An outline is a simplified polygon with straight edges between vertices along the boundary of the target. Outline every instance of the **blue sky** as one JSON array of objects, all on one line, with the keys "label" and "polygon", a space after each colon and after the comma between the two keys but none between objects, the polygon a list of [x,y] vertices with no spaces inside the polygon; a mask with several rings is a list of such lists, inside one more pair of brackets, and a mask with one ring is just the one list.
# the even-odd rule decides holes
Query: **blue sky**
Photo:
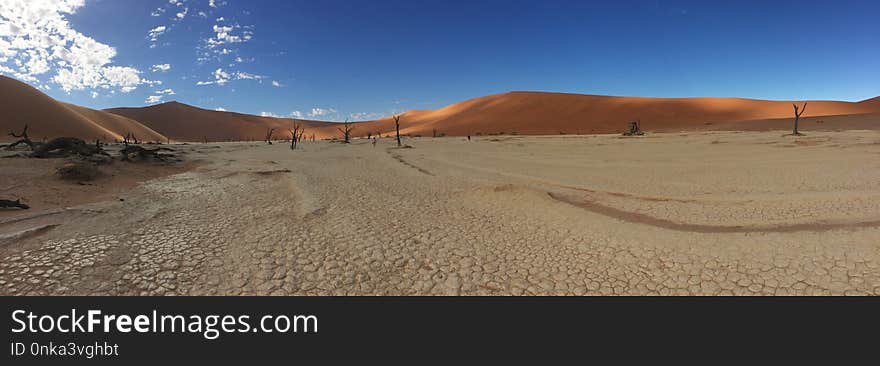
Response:
[{"label": "blue sky", "polygon": [[106,0],[3,0],[0,4],[0,73],[22,79],[60,100],[96,108],[145,105],[175,100],[205,108],[281,116],[334,120],[375,118],[410,109],[433,109],[465,99],[513,90],[555,91],[591,94],[670,97],[729,96],[768,99],[827,99],[856,101],[880,95],[880,2],[874,1],[460,1],[377,1]]}]

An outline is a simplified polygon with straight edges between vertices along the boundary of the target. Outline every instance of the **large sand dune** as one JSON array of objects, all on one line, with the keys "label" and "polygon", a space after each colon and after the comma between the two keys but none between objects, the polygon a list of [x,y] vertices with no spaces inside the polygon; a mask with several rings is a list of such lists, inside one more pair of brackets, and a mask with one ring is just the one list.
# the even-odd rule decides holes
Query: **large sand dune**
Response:
[{"label": "large sand dune", "polygon": [[[415,110],[401,114],[401,134],[430,136],[436,133],[451,136],[502,134],[540,135],[618,133],[625,129],[629,121],[641,120],[643,128],[650,131],[672,131],[709,129],[740,130],[789,129],[793,101],[774,101],[734,98],[662,98],[620,97],[540,92],[510,92],[467,100],[435,110]],[[288,130],[297,121],[307,128],[306,137],[327,138],[340,137],[339,123],[266,117],[231,112],[207,110],[176,102],[136,108],[117,108],[99,111],[58,102],[34,88],[13,79],[2,77],[0,81],[0,95],[4,101],[0,114],[0,127],[6,130],[18,130],[27,122],[33,138],[71,136],[89,139],[117,139],[130,131],[145,141],[163,141],[167,138],[179,141],[243,141],[264,139],[268,128],[274,128],[277,140],[289,138]],[[816,129],[835,130],[880,128],[880,97],[858,102],[824,101],[808,101],[804,130]],[[394,132],[394,123],[390,116],[379,120],[355,123],[354,137],[380,133],[385,137]]]},{"label": "large sand dune", "polygon": [[[230,112],[207,110],[176,102],[169,102],[141,108],[114,108],[106,111],[137,120],[166,135],[175,140],[188,141],[230,141],[264,140],[268,128],[275,128],[274,137],[280,139],[289,138],[288,129],[292,128],[295,121],[291,119],[266,117]],[[320,126],[336,124],[327,122],[296,120],[309,129],[314,129]]]},{"label": "large sand dune", "polygon": [[[433,130],[450,135],[465,135],[511,133],[534,135],[605,133],[616,133],[625,129],[628,121],[641,120],[644,130],[684,130],[715,123],[788,118],[793,117],[792,101],[773,101],[733,98],[657,98],[621,97],[552,93],[526,92],[511,92],[478,98],[451,105],[435,111],[419,111],[403,113],[401,120],[403,124],[402,134],[432,135]],[[809,101],[804,117],[816,116],[849,115],[880,112],[880,101],[876,98],[861,102]],[[391,120],[374,122],[384,130],[391,124]],[[737,129],[735,124],[729,128]]]},{"label": "large sand dune", "polygon": [[14,139],[6,134],[10,131],[19,132],[27,123],[29,136],[34,140],[49,139],[61,136],[77,137],[87,140],[101,139],[106,141],[120,139],[127,133],[134,133],[137,138],[144,141],[164,141],[165,137],[132,119],[101,111],[59,102],[36,89],[26,84],[11,78],[0,76],[0,130],[2,134],[0,141],[8,141]]},{"label": "large sand dune", "polygon": [[[411,111],[401,114],[401,134],[431,136],[435,133],[453,136],[500,134],[544,135],[573,134],[616,133],[625,129],[628,121],[641,120],[644,129],[654,131],[687,130],[699,129],[716,124],[723,124],[725,129],[735,130],[744,129],[752,130],[787,129],[792,113],[792,101],[773,101],[733,98],[662,98],[618,97],[540,92],[511,92],[472,99],[432,111]],[[174,139],[185,140],[258,140],[263,138],[268,127],[284,131],[276,136],[283,138],[294,120],[206,110],[174,102],[142,108],[116,108],[108,111],[135,119]],[[867,114],[880,112],[880,98],[860,102],[810,101],[803,117],[830,116],[864,116],[853,119],[833,119],[842,123],[825,125],[828,129],[880,128],[875,117]],[[394,132],[394,123],[390,116],[379,120],[356,123],[354,136],[381,133],[385,136]],[[309,135],[314,133],[317,138],[339,137],[338,124],[314,121],[301,121],[307,126]],[[788,122],[774,121],[765,124],[760,121],[788,119]]]}]

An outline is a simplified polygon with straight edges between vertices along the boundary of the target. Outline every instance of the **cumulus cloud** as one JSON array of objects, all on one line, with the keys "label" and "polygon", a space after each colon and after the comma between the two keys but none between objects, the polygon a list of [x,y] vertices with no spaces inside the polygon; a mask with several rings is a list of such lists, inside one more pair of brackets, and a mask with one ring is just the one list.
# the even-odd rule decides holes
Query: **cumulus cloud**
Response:
[{"label": "cumulus cloud", "polygon": [[145,101],[145,104],[153,104],[161,102],[163,97],[162,95],[149,95]]},{"label": "cumulus cloud", "polygon": [[273,113],[269,112],[261,112],[260,116],[265,117],[280,118],[284,118],[283,116],[277,115]]},{"label": "cumulus cloud", "polygon": [[385,114],[377,112],[358,112],[349,114],[351,119],[357,121],[372,120],[376,120],[384,116]]},{"label": "cumulus cloud", "polygon": [[213,8],[217,8],[221,6],[225,5],[228,3],[225,1],[223,1],[209,0],[209,7]]},{"label": "cumulus cloud", "polygon": [[167,27],[163,25],[160,25],[148,31],[148,39],[149,39],[151,43],[150,48],[155,48],[159,37],[165,33],[167,29]]},{"label": "cumulus cloud", "polygon": [[240,71],[232,72],[231,73],[223,70],[222,68],[217,68],[212,74],[215,80],[205,81],[200,81],[195,84],[199,86],[216,84],[217,85],[224,85],[232,80],[256,80],[260,81],[265,78],[262,76]]},{"label": "cumulus cloud", "polygon": [[166,63],[167,64],[160,64],[152,65],[151,70],[151,71],[156,72],[166,72],[170,70],[171,69],[171,65]]},{"label": "cumulus cloud", "polygon": [[209,81],[199,81],[196,85],[200,86],[205,85],[209,85],[213,84],[224,85],[230,80],[230,73],[226,72],[221,68],[217,68],[212,74],[215,80]]},{"label": "cumulus cloud", "polygon": [[304,113],[300,111],[296,110],[298,111],[292,111],[290,115],[295,118],[300,119],[304,118]]},{"label": "cumulus cloud", "polygon": [[271,82],[272,86],[277,87],[283,87],[284,85],[277,81],[274,80]]},{"label": "cumulus cloud", "polygon": [[[132,67],[116,66],[112,64],[117,51],[113,47],[99,42],[73,29],[66,19],[67,15],[73,14],[84,5],[84,0],[2,0],[0,4],[0,72],[33,83],[44,89],[50,88],[43,83],[50,81],[61,87],[65,91],[100,88],[105,89],[117,88],[124,93],[133,90],[139,85],[157,83],[140,78],[140,71]],[[54,70],[54,74],[47,79],[44,75]]]},{"label": "cumulus cloud", "polygon": [[330,108],[324,108],[314,107],[316,108],[312,108],[308,115],[310,117],[317,117],[324,116],[337,113],[336,109]]},{"label": "cumulus cloud", "polygon": [[249,42],[253,37],[253,26],[242,26],[238,24],[229,25],[223,24],[224,18],[220,17],[212,27],[213,36],[203,40],[203,44],[200,48],[200,54],[199,61],[205,61],[209,59],[213,56],[217,57],[234,53],[235,49],[230,49],[233,45]]}]

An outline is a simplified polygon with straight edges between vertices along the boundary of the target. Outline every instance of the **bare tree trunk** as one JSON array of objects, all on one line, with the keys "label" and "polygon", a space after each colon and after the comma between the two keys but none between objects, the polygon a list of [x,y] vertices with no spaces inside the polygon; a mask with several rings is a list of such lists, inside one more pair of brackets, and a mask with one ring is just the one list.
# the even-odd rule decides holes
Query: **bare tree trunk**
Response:
[{"label": "bare tree trunk", "polygon": [[350,143],[350,135],[354,128],[352,127],[350,121],[349,123],[347,118],[346,120],[343,127],[344,128],[336,128],[341,132],[342,132],[345,144],[346,143]]},{"label": "bare tree trunk", "polygon": [[299,141],[301,141],[305,130],[299,123],[295,123],[293,129],[289,130],[291,135],[291,150],[295,150]]},{"label": "bare tree trunk", "polygon": [[800,108],[795,104],[793,104],[794,113],[795,115],[793,131],[792,135],[796,136],[800,136],[802,135],[798,130],[799,119],[804,112],[808,102],[804,102],[803,106]]},{"label": "bare tree trunk", "polygon": [[637,120],[633,122],[630,122],[629,126],[629,130],[622,135],[626,136],[639,136],[644,135],[644,133],[641,129],[640,124],[640,120]]},{"label": "bare tree trunk", "polygon": [[401,146],[401,142],[399,130],[399,126],[400,126],[399,122],[400,120],[400,116],[395,115],[393,117],[395,121],[396,134],[397,146],[399,147]]},{"label": "bare tree trunk", "polygon": [[272,137],[274,132],[274,128],[271,128],[267,130],[265,141],[270,145],[272,145]]}]

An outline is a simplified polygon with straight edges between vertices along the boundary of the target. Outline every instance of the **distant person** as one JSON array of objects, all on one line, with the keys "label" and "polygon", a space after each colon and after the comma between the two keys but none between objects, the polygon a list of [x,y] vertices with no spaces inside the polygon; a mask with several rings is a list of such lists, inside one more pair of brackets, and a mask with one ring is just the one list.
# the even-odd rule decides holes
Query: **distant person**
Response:
[{"label": "distant person", "polygon": [[377,143],[377,138],[375,137],[373,137],[372,142],[373,147],[375,147]]},{"label": "distant person", "polygon": [[471,141],[471,137],[469,134],[467,137],[468,142],[469,141]]}]

